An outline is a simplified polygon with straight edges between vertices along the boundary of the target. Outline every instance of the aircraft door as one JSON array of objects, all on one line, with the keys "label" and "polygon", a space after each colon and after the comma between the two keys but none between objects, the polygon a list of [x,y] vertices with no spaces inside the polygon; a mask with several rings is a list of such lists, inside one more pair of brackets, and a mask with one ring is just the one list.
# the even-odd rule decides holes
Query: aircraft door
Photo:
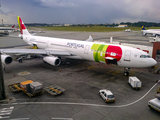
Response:
[{"label": "aircraft door", "polygon": [[50,42],[48,40],[46,43],[46,47],[48,48],[50,44]]},{"label": "aircraft door", "polygon": [[88,51],[90,46],[88,45],[86,45],[85,48],[84,53],[87,54],[88,54]]},{"label": "aircraft door", "polygon": [[130,50],[126,50],[125,52],[124,61],[130,61],[131,53],[131,51]]}]

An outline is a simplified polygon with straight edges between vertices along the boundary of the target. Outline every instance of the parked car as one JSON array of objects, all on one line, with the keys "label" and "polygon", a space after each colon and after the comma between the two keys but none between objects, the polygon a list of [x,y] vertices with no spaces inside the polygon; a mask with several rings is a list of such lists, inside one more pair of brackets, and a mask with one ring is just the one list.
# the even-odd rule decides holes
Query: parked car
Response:
[{"label": "parked car", "polygon": [[110,90],[104,89],[99,91],[100,96],[104,99],[105,102],[115,102],[115,98],[116,99],[112,92]]}]

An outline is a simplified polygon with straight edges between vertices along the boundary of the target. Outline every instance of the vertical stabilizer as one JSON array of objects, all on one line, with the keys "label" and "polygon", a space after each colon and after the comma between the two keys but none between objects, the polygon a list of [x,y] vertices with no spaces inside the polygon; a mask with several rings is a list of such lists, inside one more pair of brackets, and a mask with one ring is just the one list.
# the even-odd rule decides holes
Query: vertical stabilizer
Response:
[{"label": "vertical stabilizer", "polygon": [[146,30],[144,26],[142,24],[142,30]]},{"label": "vertical stabilizer", "polygon": [[19,16],[17,16],[18,24],[19,24],[19,28],[21,32],[21,35],[30,35],[30,34],[26,28],[22,20]]}]

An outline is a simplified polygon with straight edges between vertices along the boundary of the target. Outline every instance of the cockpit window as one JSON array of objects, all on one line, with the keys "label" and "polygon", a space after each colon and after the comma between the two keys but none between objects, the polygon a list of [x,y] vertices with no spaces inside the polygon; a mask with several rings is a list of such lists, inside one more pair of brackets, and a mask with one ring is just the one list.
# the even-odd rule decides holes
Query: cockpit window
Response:
[{"label": "cockpit window", "polygon": [[152,58],[148,55],[141,55],[140,58]]}]

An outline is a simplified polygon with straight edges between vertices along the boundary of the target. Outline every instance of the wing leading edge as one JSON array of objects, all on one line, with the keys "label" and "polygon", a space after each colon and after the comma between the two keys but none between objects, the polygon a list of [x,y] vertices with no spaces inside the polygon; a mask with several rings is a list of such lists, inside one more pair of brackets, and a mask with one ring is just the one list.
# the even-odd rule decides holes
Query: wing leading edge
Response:
[{"label": "wing leading edge", "polygon": [[52,50],[38,49],[0,49],[0,52],[3,53],[19,54],[41,54],[52,55],[65,56],[69,56],[73,55],[69,52],[65,51]]}]

